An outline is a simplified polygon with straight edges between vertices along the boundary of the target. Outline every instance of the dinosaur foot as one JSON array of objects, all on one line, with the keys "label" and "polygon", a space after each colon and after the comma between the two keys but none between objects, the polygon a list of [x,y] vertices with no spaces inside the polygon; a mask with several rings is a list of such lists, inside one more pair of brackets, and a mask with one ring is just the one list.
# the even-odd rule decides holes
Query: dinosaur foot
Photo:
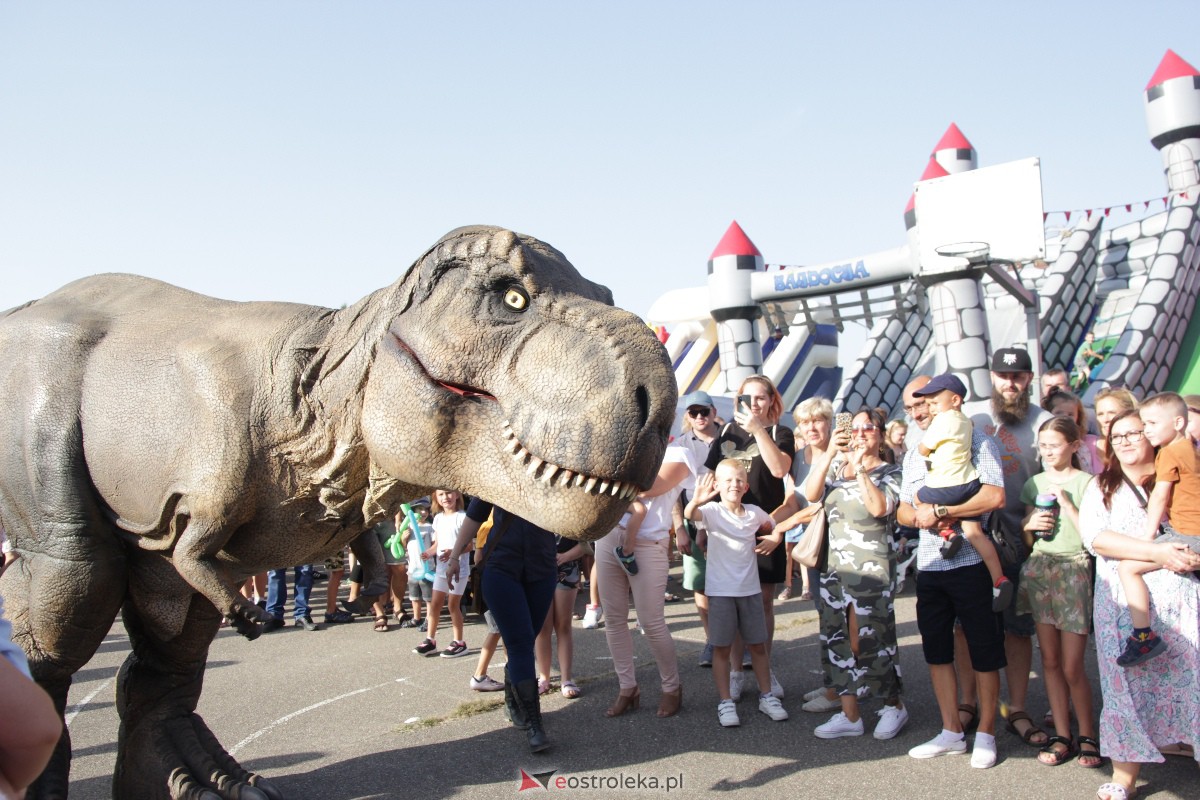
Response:
[{"label": "dinosaur foot", "polygon": [[161,798],[173,800],[285,800],[282,792],[263,777],[245,769],[225,751],[198,715],[193,715],[163,723],[153,748],[126,748],[121,757],[123,766],[116,780],[114,797]]},{"label": "dinosaur foot", "polygon": [[225,616],[235,630],[249,640],[253,640],[259,637],[262,632],[261,623],[265,622],[270,619],[271,615],[248,600],[239,596],[232,607],[226,611]]}]

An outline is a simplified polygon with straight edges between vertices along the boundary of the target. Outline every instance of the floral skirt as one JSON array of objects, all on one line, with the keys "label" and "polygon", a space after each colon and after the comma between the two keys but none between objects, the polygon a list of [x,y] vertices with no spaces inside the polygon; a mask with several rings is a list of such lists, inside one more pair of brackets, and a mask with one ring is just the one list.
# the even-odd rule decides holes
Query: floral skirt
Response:
[{"label": "floral skirt", "polygon": [[1085,552],[1070,555],[1033,553],[1022,566],[1016,602],[1018,614],[1031,613],[1035,622],[1051,625],[1061,631],[1087,636],[1091,627],[1092,597],[1092,568],[1090,556]]}]

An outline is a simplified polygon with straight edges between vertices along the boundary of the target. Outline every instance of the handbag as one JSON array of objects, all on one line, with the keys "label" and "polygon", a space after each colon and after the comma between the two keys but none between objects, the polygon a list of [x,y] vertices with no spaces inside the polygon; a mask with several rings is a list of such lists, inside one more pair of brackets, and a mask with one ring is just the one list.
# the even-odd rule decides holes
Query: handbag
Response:
[{"label": "handbag", "polygon": [[828,555],[828,533],[826,516],[823,505],[817,515],[805,527],[804,536],[792,547],[791,558],[802,566],[809,568],[815,568],[822,572],[826,570]]}]

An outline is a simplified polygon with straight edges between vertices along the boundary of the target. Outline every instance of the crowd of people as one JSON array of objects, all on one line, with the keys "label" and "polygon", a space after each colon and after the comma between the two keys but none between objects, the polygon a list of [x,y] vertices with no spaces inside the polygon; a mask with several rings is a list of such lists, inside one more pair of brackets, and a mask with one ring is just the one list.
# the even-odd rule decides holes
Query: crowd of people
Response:
[{"label": "crowd of people", "polygon": [[[1086,768],[1113,767],[1097,795],[1103,800],[1133,798],[1141,765],[1194,752],[1200,733],[1200,397],[1165,394],[1140,399],[1121,387],[1103,389],[1088,408],[1063,369],[1043,372],[1040,405],[1033,402],[1033,363],[1027,350],[1003,347],[991,357],[991,395],[971,401],[966,386],[953,374],[917,376],[902,389],[902,409],[860,408],[836,414],[829,398],[807,397],[792,412],[794,427],[782,424],[783,399],[769,379],[754,375],[738,386],[732,419],[723,421],[705,391],[684,396],[679,428],[655,479],[613,529],[592,545],[566,539],[448,486],[372,531],[385,553],[390,586],[371,611],[377,632],[396,624],[421,631],[414,653],[453,659],[467,654],[464,595],[486,610],[487,629],[469,686],[476,691],[504,691],[507,713],[536,753],[551,747],[539,707],[557,661],[561,694],[571,700],[583,694],[572,672],[577,593],[585,588],[583,628],[602,626],[618,683],[608,718],[641,708],[633,631],[642,632],[659,674],[657,717],[680,714],[684,699],[677,654],[665,614],[672,545],[682,554],[682,586],[691,593],[706,642],[698,663],[713,670],[713,691],[689,688],[689,697],[715,699],[718,724],[736,728],[743,693],[752,692],[760,712],[775,722],[789,719],[772,659],[776,602],[811,599],[818,611],[821,683],[803,693],[802,710],[833,715],[812,730],[822,740],[865,735],[864,704],[878,699],[872,736],[890,740],[908,725],[895,613],[908,545],[915,541],[917,626],[942,726],[934,737],[908,750],[916,760],[970,752],[969,766],[988,769],[998,761],[997,728],[1001,725],[1049,767],[1075,760]],[[288,570],[276,570],[244,591],[262,594],[273,628],[282,627]],[[312,565],[295,568],[295,626],[316,630],[309,611]],[[1027,706],[1036,637],[1049,714],[1036,721]],[[354,619],[334,604],[344,563],[331,559],[326,625]],[[1101,696],[1095,699],[1085,666],[1090,637],[1095,636]],[[506,649],[503,682],[487,673],[499,645]],[[449,610],[450,642],[438,647],[442,608]],[[351,608],[364,587],[351,573]]]}]

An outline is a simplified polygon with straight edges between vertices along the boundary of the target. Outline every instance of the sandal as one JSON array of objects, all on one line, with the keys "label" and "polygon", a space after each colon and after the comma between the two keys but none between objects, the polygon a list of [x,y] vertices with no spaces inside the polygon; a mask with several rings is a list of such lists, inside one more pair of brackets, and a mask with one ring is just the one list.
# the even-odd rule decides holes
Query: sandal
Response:
[{"label": "sandal", "polygon": [[[1106,761],[1105,757],[1101,755],[1098,742],[1094,737],[1077,736],[1078,748],[1078,762],[1080,766],[1087,768],[1100,768]],[[1092,749],[1085,751],[1083,748],[1085,745]]]},{"label": "sandal", "polygon": [[1181,742],[1167,745],[1159,749],[1164,756],[1177,756],[1192,759],[1195,757],[1194,748],[1190,745]]},{"label": "sandal", "polygon": [[544,695],[550,692],[551,686],[549,678],[538,678],[538,695]]},{"label": "sandal", "polygon": [[[1037,726],[1026,712],[1022,711],[1010,712],[1006,720],[1006,728],[1012,733],[1020,738],[1028,745],[1039,748],[1047,746],[1052,739],[1048,738],[1042,741],[1032,741],[1037,735],[1047,736],[1046,732]],[[1029,727],[1022,733],[1015,724],[1022,721],[1028,723]]]},{"label": "sandal", "polygon": [[976,705],[963,703],[958,706],[958,712],[961,714],[969,714],[968,722],[963,723],[960,715],[959,721],[964,733],[969,733],[975,730],[979,724],[979,719],[978,710]]},{"label": "sandal", "polygon": [[374,631],[379,632],[386,632],[389,628],[387,616],[383,615],[375,617],[374,627]]},{"label": "sandal", "polygon": [[575,699],[581,696],[581,690],[573,681],[570,680],[562,682],[560,690],[564,698],[571,699]]},{"label": "sandal", "polygon": [[[1075,757],[1076,751],[1074,744],[1070,738],[1055,735],[1049,737],[1049,741],[1039,752],[1037,759],[1039,763],[1049,766],[1057,766],[1065,763]],[[1055,749],[1055,745],[1062,745],[1066,749],[1060,750]]]},{"label": "sandal", "polygon": [[1137,794],[1136,789],[1131,789],[1117,783],[1110,782],[1104,784],[1098,788],[1097,793],[1098,800],[1133,800]]}]

